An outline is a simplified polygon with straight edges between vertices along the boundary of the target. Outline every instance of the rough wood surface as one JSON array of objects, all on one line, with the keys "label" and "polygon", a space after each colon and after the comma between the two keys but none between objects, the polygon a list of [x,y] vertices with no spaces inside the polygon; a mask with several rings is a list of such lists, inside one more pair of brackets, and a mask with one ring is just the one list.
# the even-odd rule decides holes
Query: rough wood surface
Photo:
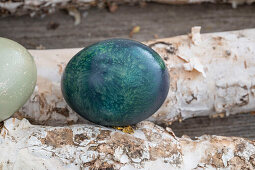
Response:
[{"label": "rough wood surface", "polygon": [[74,170],[83,169],[105,169],[105,168],[126,170],[133,169],[159,169],[163,170],[190,169],[230,169],[234,170],[245,169],[254,169],[255,165],[255,142],[241,138],[231,137],[209,136],[205,135],[192,141],[189,137],[184,137],[180,138],[176,137],[170,128],[165,129],[150,122],[145,121],[138,123],[134,134],[126,134],[120,131],[95,125],[89,125],[85,124],[60,127],[56,127],[32,125],[25,119],[21,120],[11,118],[5,121],[0,134],[0,167],[2,170],[11,169],[36,169],[41,170],[46,169],[57,170],[70,169]]},{"label": "rough wood surface", "polygon": [[[114,13],[110,13],[106,10],[91,9],[85,12],[80,25],[74,27],[73,19],[63,12],[58,12],[43,18],[37,17],[31,18],[27,16],[19,17],[8,17],[0,19],[0,36],[9,38],[19,42],[28,48],[64,48],[83,47],[100,40],[113,37],[120,37],[127,38],[133,26],[139,25],[141,29],[139,33],[134,35],[133,38],[140,41],[146,41],[155,38],[154,36],[159,38],[185,34],[189,31],[192,26],[197,25],[202,25],[202,32],[213,32],[240,29],[255,27],[254,13],[255,5],[247,6],[241,6],[234,10],[228,5],[214,5],[210,4],[196,5],[173,6],[153,4],[149,4],[143,8],[135,6],[119,6],[118,10]],[[224,118],[210,119],[207,117],[199,117],[185,120],[181,123],[175,121],[171,126],[178,136],[185,134],[193,137],[205,134],[211,134],[247,137],[253,139],[255,138],[254,128],[255,116],[250,114],[241,114]],[[54,30],[49,27],[52,23],[58,25]]]},{"label": "rough wood surface", "polygon": [[182,135],[186,135],[191,137],[193,139],[198,136],[201,136],[205,134],[212,135],[218,135],[231,137],[232,136],[240,136],[245,138],[254,139],[255,137],[254,133],[255,131],[255,115],[253,114],[248,113],[246,114],[239,114],[227,117],[222,117],[224,118],[219,117],[215,118],[201,117],[190,118],[182,121],[183,122],[175,122],[170,126],[173,130],[176,135],[176,136],[181,137]]},{"label": "rough wood surface", "polygon": [[211,4],[197,5],[189,5],[177,6],[153,4],[149,4],[143,8],[130,6],[120,6],[118,10],[114,13],[110,13],[106,10],[91,9],[87,11],[83,11],[82,14],[81,24],[76,26],[74,24],[73,18],[69,16],[64,12],[58,12],[43,18],[39,17],[32,18],[28,16],[16,17],[8,17],[0,19],[0,36],[12,39],[20,43],[29,49],[41,48],[52,49],[71,48],[84,47],[101,40],[114,37],[130,38],[129,34],[134,26],[140,26],[140,32],[133,35],[133,39],[140,41],[146,41],[158,38],[171,37],[186,34],[190,32],[190,28],[197,25],[202,26],[202,33],[237,30],[249,28],[255,28],[255,5],[247,6],[241,6],[236,9],[232,9],[232,6],[224,5],[219,6]]},{"label": "rough wood surface", "polygon": [[139,4],[143,7],[146,2],[150,2],[166,4],[196,4],[205,2],[216,3],[227,3],[232,4],[232,7],[235,8],[239,5],[244,4],[252,4],[255,0],[227,0],[229,1],[221,0],[98,0],[85,0],[87,1],[81,0],[65,0],[61,1],[57,0],[18,0],[12,1],[6,1],[0,2],[0,14],[10,15],[19,15],[30,14],[30,16],[35,16],[33,15],[40,14],[44,15],[46,14],[50,14],[54,12],[58,9],[65,9],[69,10],[76,9],[74,10],[81,9],[87,9],[96,6],[100,8],[108,8],[112,12],[116,11],[118,5],[125,4],[132,4],[130,5]]}]

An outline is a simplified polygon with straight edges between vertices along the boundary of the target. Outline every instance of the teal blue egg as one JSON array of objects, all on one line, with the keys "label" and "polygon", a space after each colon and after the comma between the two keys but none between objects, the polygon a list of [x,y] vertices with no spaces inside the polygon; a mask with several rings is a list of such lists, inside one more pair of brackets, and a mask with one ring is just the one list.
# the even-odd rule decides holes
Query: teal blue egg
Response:
[{"label": "teal blue egg", "polygon": [[167,96],[169,88],[169,74],[164,62],[159,55],[151,48],[139,42],[126,39],[111,39],[102,41],[85,48],[75,55],[68,63],[62,76],[61,86],[63,95],[67,103],[73,110],[86,119],[97,124],[109,126],[123,126],[135,124],[149,117],[160,108]]}]

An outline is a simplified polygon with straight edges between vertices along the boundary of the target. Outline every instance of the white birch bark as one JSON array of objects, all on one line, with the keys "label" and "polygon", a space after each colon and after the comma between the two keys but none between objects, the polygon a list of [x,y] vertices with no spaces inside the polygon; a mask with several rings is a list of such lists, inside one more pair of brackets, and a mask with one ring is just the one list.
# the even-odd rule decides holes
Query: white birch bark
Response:
[{"label": "white birch bark", "polygon": [[[255,111],[255,29],[242,30],[238,31],[217,33],[204,34],[200,35],[199,31],[201,27],[194,27],[191,34],[182,36],[151,41],[144,43],[155,49],[165,61],[170,74],[170,89],[167,98],[161,108],[152,116],[148,120],[160,124],[170,124],[174,121],[197,116],[213,116],[217,114],[225,115]],[[16,115],[27,118],[36,123],[50,125],[55,125],[71,123],[82,122],[85,121],[81,118],[68,107],[62,96],[60,86],[61,75],[67,63],[80,49],[62,49],[58,50],[29,50],[34,57],[38,71],[38,80],[36,89],[33,95],[27,103]]]},{"label": "white birch bark", "polygon": [[43,14],[43,15],[52,13],[56,11],[58,9],[68,9],[72,8],[83,9],[87,9],[94,6],[99,6],[97,7],[102,8],[106,6],[111,6],[112,2],[116,5],[121,4],[137,4],[146,2],[150,2],[168,4],[196,4],[205,2],[216,3],[226,3],[231,4],[234,9],[238,6],[236,5],[247,4],[252,4],[255,0],[120,0],[112,1],[108,0],[104,1],[90,0],[23,0],[19,1],[10,1],[0,2],[0,9],[2,9],[6,10],[12,14],[14,15],[18,15],[29,14],[33,16],[36,14]]},{"label": "white birch bark", "polygon": [[12,118],[5,121],[0,136],[0,170],[18,170],[22,169],[30,170],[34,169],[39,170],[43,170],[48,169],[53,170],[100,169],[111,168],[124,170],[137,169],[147,169],[174,170],[183,169],[187,170],[194,169],[230,169],[234,170],[245,169],[255,169],[255,142],[244,139],[233,137],[207,136],[206,135],[193,140],[187,137],[177,138],[170,128],[164,129],[150,122],[146,121],[140,122],[137,126],[134,134],[126,134],[120,131],[95,125],[87,125],[89,124],[58,127],[31,125],[26,119],[20,120]]}]

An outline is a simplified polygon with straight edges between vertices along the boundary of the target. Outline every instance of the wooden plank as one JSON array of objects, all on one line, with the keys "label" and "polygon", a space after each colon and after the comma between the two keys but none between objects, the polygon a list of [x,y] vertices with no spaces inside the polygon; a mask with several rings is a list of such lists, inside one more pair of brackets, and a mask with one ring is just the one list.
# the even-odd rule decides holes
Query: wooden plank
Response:
[{"label": "wooden plank", "polygon": [[[134,26],[138,25],[141,27],[141,31],[137,34],[135,34],[133,38],[140,41],[145,41],[154,39],[156,34],[160,38],[169,37],[189,33],[191,27],[197,25],[202,26],[202,32],[213,32],[234,30],[255,27],[255,6],[241,6],[236,9],[232,9],[231,5],[221,5],[219,6],[211,4],[174,6],[170,5],[149,4],[143,8],[136,6],[120,6],[118,10],[114,13],[110,13],[103,9],[102,10],[94,9],[89,10],[87,17],[83,17],[80,25],[74,26],[73,18],[69,16],[64,12],[58,12],[43,18],[38,17],[32,18],[28,16],[18,17],[7,17],[0,20],[0,35],[17,41],[24,45],[25,47],[34,49],[37,46],[42,45],[48,48],[64,48],[83,47],[100,40],[106,39],[107,38],[118,37],[128,38],[129,33]],[[48,30],[47,26],[52,22],[59,24],[59,28]]]},{"label": "wooden plank", "polygon": [[193,139],[202,135],[206,134],[210,135],[231,136],[238,136],[251,139],[255,139],[255,115],[247,113],[248,114],[242,114],[232,115],[228,117],[222,118],[215,118],[211,119],[207,117],[202,117],[190,118],[185,120],[181,122],[175,122],[170,126],[178,137],[180,137],[183,135],[187,135],[191,137]]}]

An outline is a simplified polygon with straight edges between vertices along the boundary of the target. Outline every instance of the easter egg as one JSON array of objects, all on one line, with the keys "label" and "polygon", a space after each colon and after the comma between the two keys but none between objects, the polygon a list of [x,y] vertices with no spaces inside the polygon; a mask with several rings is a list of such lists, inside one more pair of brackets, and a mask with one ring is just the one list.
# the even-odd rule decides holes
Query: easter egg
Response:
[{"label": "easter egg", "polygon": [[0,38],[0,122],[8,118],[20,108],[24,105],[34,90],[37,78],[36,66],[32,57],[29,53],[24,47],[17,43],[11,40],[4,38]]},{"label": "easter egg", "polygon": [[157,111],[163,103],[168,93],[169,87],[169,74],[164,62],[158,54],[151,48],[139,42],[126,39],[111,39],[96,43],[78,52],[69,62],[66,67],[62,76],[61,86],[63,95],[67,103],[73,110],[86,119],[95,123],[108,126],[123,126],[135,124],[147,118]]}]

